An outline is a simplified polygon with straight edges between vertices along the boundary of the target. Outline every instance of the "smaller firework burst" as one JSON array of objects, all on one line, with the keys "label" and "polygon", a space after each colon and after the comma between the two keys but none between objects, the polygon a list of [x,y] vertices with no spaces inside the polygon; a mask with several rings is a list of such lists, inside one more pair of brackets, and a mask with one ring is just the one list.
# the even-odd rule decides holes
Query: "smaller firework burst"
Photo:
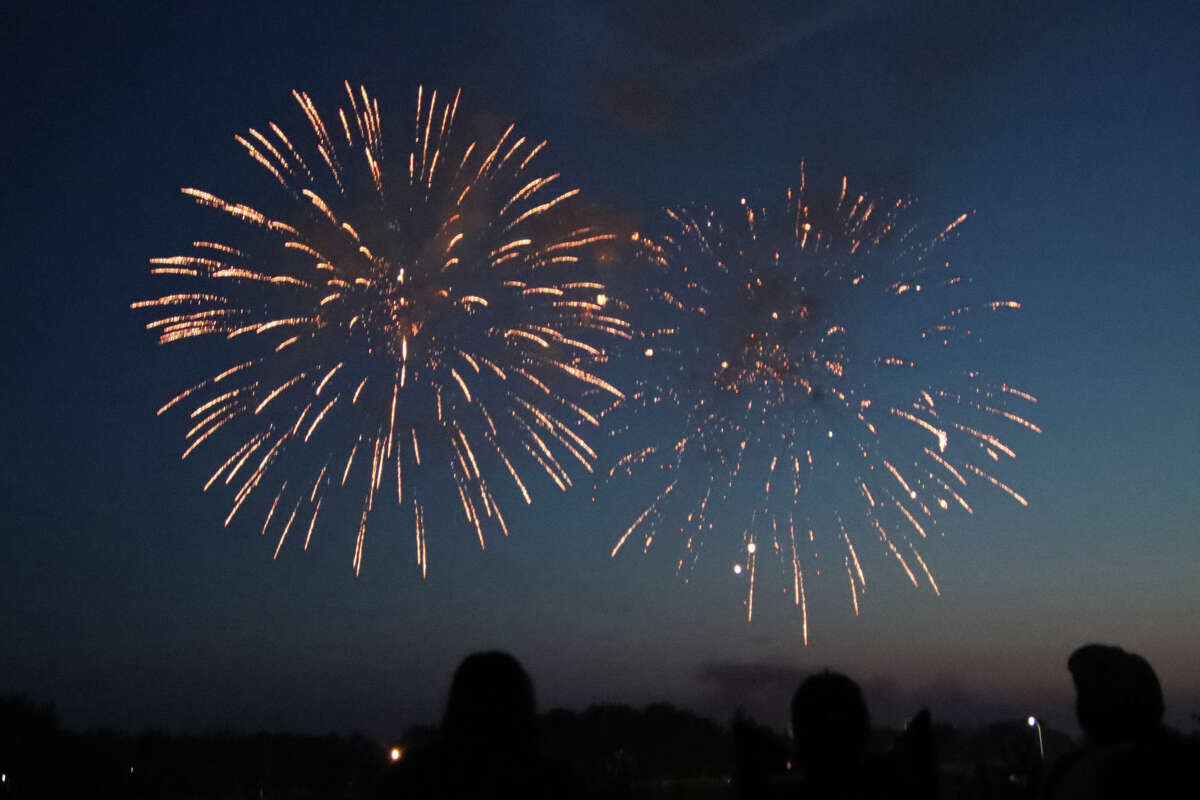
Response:
[{"label": "smaller firework burst", "polygon": [[626,410],[632,415],[613,425],[619,441],[626,441],[607,474],[630,494],[649,481],[652,489],[616,540],[612,556],[636,541],[645,552],[662,533],[676,534],[683,548],[675,569],[689,577],[705,542],[716,539],[734,544],[733,574],[746,583],[746,617],[752,620],[762,569],[771,567],[801,613],[804,642],[808,640],[807,585],[815,575],[842,573],[856,615],[867,586],[870,552],[895,563],[910,581],[941,593],[923,552],[954,512],[972,514],[969,489],[994,488],[1024,506],[1027,500],[997,475],[1016,456],[1012,444],[991,431],[997,425],[1040,434],[1022,409],[1037,398],[989,375],[978,363],[980,314],[1021,308],[1009,298],[970,302],[969,282],[939,253],[967,217],[966,213],[928,237],[903,222],[912,204],[906,199],[885,200],[852,191],[846,178],[832,194],[810,198],[803,168],[798,185],[788,189],[781,203],[760,207],[743,197],[731,213],[701,206],[668,210],[659,236],[638,235],[647,264],[647,313],[635,322],[642,335],[630,345],[646,365]]}]

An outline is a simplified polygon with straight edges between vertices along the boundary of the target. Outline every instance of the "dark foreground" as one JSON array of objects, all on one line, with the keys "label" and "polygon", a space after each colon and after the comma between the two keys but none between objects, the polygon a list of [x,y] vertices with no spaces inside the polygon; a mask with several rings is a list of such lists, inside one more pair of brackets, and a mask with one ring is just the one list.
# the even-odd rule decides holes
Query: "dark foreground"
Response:
[{"label": "dark foreground", "polygon": [[966,732],[936,723],[928,709],[918,710],[904,731],[873,728],[858,685],[845,676],[824,671],[802,681],[790,703],[791,736],[785,736],[738,714],[727,727],[665,704],[639,710],[619,705],[595,706],[581,713],[559,710],[537,715],[532,682],[519,663],[503,652],[470,655],[456,672],[440,727],[410,729],[398,741],[382,744],[364,737],[220,734],[203,736],[69,731],[59,726],[53,710],[17,696],[0,699],[0,798],[103,796],[134,798],[446,798],[1075,798],[1199,796],[1200,730],[1186,737],[1162,726],[1162,690],[1146,661],[1116,648],[1090,646],[1078,649],[1069,661],[1084,740],[1081,744],[1033,719],[1004,721]]}]

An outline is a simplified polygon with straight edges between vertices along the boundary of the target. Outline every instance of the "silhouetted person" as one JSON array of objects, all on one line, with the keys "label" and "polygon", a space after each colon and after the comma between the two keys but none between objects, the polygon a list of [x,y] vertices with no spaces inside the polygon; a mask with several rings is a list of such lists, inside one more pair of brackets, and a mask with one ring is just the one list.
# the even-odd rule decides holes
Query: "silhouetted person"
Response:
[{"label": "silhouetted person", "polygon": [[1159,796],[1182,791],[1181,796],[1191,796],[1198,790],[1195,773],[1197,764],[1188,744],[1162,724],[1164,705],[1161,685],[1146,659],[1117,647],[1091,644],[1077,649],[1067,661],[1077,693],[1076,714],[1085,738],[1084,746],[1058,763],[1047,780],[1046,796],[1057,799]]},{"label": "silhouetted person", "polygon": [[890,756],[889,797],[917,800],[931,800],[938,796],[938,766],[932,719],[929,709],[921,709],[908,723],[893,745]]},{"label": "silhouetted person", "polygon": [[803,780],[804,797],[833,798],[862,798],[876,796],[873,778],[868,768],[867,748],[870,725],[869,713],[860,688],[853,680],[842,674],[825,671],[805,679],[796,691],[791,704],[791,724],[796,749],[794,763]]},{"label": "silhouetted person", "polygon": [[386,793],[399,797],[462,798],[535,798],[564,796],[558,772],[550,768],[540,752],[535,698],[532,682],[517,660],[507,653],[494,651],[471,654],[460,665],[454,675],[439,735],[423,748],[406,755],[385,788]]},{"label": "silhouetted person", "polygon": [[512,656],[504,652],[490,651],[468,655],[455,671],[442,723],[442,733],[445,738],[479,755],[492,751],[523,753],[536,747],[537,723],[536,702],[532,682],[520,663]]}]

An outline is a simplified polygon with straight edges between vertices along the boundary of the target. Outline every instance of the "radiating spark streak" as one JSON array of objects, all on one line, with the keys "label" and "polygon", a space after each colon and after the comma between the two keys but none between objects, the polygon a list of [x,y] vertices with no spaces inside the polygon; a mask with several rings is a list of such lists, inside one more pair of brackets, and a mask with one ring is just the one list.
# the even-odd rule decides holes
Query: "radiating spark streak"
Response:
[{"label": "radiating spark streak", "polygon": [[956,468],[940,456],[927,448],[923,448],[923,451],[932,458],[952,475],[963,485],[967,485],[965,478],[958,472]]},{"label": "radiating spark streak", "polygon": [[963,462],[965,467],[986,480],[1012,497],[1023,506],[1028,506],[1029,504],[1025,498],[1010,487],[989,474],[980,469],[976,466],[968,462]]},{"label": "radiating spark streak", "polygon": [[272,518],[284,491],[286,487],[286,482],[275,497],[263,525],[259,535],[265,535],[266,530]]},{"label": "radiating spark streak", "polygon": [[156,411],[156,415],[160,416],[175,405],[200,389],[208,385],[209,381],[205,380],[190,387],[174,397]]},{"label": "radiating spark streak", "polygon": [[843,559],[851,592],[852,601],[854,612],[856,617],[860,615],[860,609],[858,599],[857,585],[855,584],[854,577],[850,569],[849,563],[849,559]]},{"label": "radiating spark streak", "polygon": [[615,557],[617,553],[631,534],[662,502],[674,489],[678,484],[677,480],[671,483],[634,521],[618,541],[611,552],[609,557]]},{"label": "radiating spark streak", "polygon": [[751,622],[753,618],[753,613],[757,557],[757,550],[752,539],[749,546],[749,571],[750,575],[748,584],[747,615],[747,623]]},{"label": "radiating spark streak", "polygon": [[339,399],[341,395],[337,395],[326,404],[314,419],[306,433],[303,441],[306,442],[309,440],[319,424],[323,420],[327,413]]},{"label": "radiating spark streak", "polygon": [[1026,419],[1010,412],[1003,410],[983,406],[982,410],[1002,417],[1010,421],[1020,425],[1038,434],[1042,434],[1043,430],[1038,426]]},{"label": "radiating spark streak", "polygon": [[322,479],[327,471],[328,463],[327,461],[322,467],[315,480],[310,494],[309,501],[310,503],[315,500],[321,484]]},{"label": "radiating spark streak", "polygon": [[940,596],[940,590],[929,568],[917,549],[909,542],[909,547],[915,557],[922,568],[936,596]]},{"label": "radiating spark streak", "polygon": [[273,555],[273,560],[277,560],[280,551],[292,524],[294,521],[299,510],[301,501],[298,500],[284,527]]},{"label": "radiating spark streak", "polygon": [[526,503],[531,504],[532,500],[522,480],[511,462],[502,449],[491,436],[485,436],[486,440],[491,444],[504,463],[518,489],[521,493]]},{"label": "radiating spark streak", "polygon": [[[154,265],[191,266],[200,266],[212,268],[220,267],[223,263],[217,260],[192,256],[174,256],[170,257],[161,257],[149,259],[149,263]],[[200,274],[194,270],[185,270],[187,274]],[[175,274],[169,272],[163,274]]]},{"label": "radiating spark streak", "polygon": [[944,481],[939,477],[930,472],[930,475],[945,491],[951,495],[968,514],[974,514],[973,510],[966,500]]},{"label": "radiating spark streak", "polygon": [[901,409],[892,408],[890,413],[901,417],[921,427],[926,430],[937,438],[940,452],[945,452],[948,441],[948,435],[945,431],[934,426],[926,421],[915,416]]},{"label": "radiating spark streak", "polygon": [[859,579],[860,583],[865,586],[866,582],[863,570],[852,541],[847,533],[843,528],[841,532]]},{"label": "radiating spark streak", "polygon": [[1004,453],[1011,458],[1015,458],[1015,452],[1013,451],[993,435],[982,432],[974,428],[958,423],[954,423],[955,428],[965,432],[981,441],[986,442],[994,448]]},{"label": "radiating spark streak", "polygon": [[1001,390],[1006,393],[1012,394],[1025,400],[1031,403],[1037,403],[1038,399],[1031,394],[1018,389],[1007,384],[1001,384]]},{"label": "radiating spark streak", "polygon": [[286,187],[288,185],[287,181],[271,162],[251,143],[239,135],[235,135],[235,140],[243,146],[254,160],[258,162],[275,177],[280,184]]},{"label": "radiating spark streak", "polygon": [[427,557],[423,507],[414,501],[414,524],[417,546],[417,561],[422,571],[422,577],[425,578],[427,573]]},{"label": "radiating spark streak", "polygon": [[377,438],[374,445],[375,452],[373,460],[373,479],[372,484],[373,488],[373,492],[378,491],[382,482],[382,477],[385,460],[384,444],[381,440]]},{"label": "radiating spark streak", "polygon": [[[237,493],[238,505],[248,496],[261,480],[276,453],[289,436],[285,432],[276,442],[263,457],[254,472]],[[227,519],[232,519],[233,511]],[[236,511],[237,506],[233,509]]]},{"label": "radiating spark streak", "polygon": [[224,404],[219,406],[193,426],[185,435],[185,440],[190,438],[212,421],[229,410],[230,404]]},{"label": "radiating spark streak", "polygon": [[356,540],[354,555],[352,564],[356,577],[360,575],[364,543],[367,518],[367,512],[365,509],[361,515]]},{"label": "radiating spark streak", "polygon": [[254,128],[250,128],[249,133],[263,145],[275,158],[288,174],[294,174],[287,160],[267,138]]},{"label": "radiating spark streak", "polygon": [[130,309],[135,309],[162,306],[209,302],[216,303],[229,303],[228,298],[222,296],[204,293],[182,293],[163,296],[155,299],[135,302],[130,305]]},{"label": "radiating spark streak", "polygon": [[226,476],[225,485],[229,485],[241,468],[248,460],[251,456],[266,440],[269,436],[269,432],[263,432],[248,451],[244,453],[240,460],[236,463],[234,467]]},{"label": "radiating spark streak", "polygon": [[187,314],[168,317],[153,321],[144,327],[148,330],[188,322],[197,322],[203,320],[211,320],[218,317],[226,317],[241,314],[238,309],[212,309]]},{"label": "radiating spark streak", "polygon": [[567,374],[579,380],[602,389],[617,398],[623,400],[625,399],[625,394],[611,384],[592,374],[564,362],[551,362],[553,366],[557,367]]},{"label": "radiating spark streak", "polygon": [[266,438],[266,434],[260,434],[245,443],[240,447],[217,469],[205,484],[202,491],[206,491],[229,466],[234,460],[242,456],[248,449],[261,443],[262,440]]},{"label": "radiating spark streak", "polygon": [[389,428],[386,451],[388,456],[392,453],[393,446],[396,412],[398,397],[398,382],[394,381],[393,388],[393,394],[389,418]]},{"label": "radiating spark streak", "polygon": [[239,412],[235,410],[223,417],[197,438],[181,455],[181,460],[185,459],[202,443],[206,440],[222,426],[236,416]]},{"label": "radiating spark streak", "polygon": [[344,486],[347,480],[359,443],[361,443],[361,439],[355,442],[351,449],[343,474],[340,485]]},{"label": "radiating spark streak", "polygon": [[472,402],[471,395],[464,380],[454,368],[450,368],[451,375],[453,376],[461,389],[468,403]]},{"label": "radiating spark streak", "polygon": [[571,482],[569,476],[554,456],[552,451],[541,437],[520,417],[513,413],[512,417],[525,431],[532,442],[537,445],[536,449],[526,441],[522,442],[527,450],[538,462],[561,490],[565,491]]},{"label": "radiating spark streak", "polygon": [[505,337],[514,336],[526,339],[535,343],[544,348],[550,348],[550,342],[529,332],[517,329],[510,329],[504,332]]},{"label": "radiating spark streak", "polygon": [[304,373],[300,373],[279,386],[270,393],[254,410],[255,415],[259,414],[268,404],[283,392],[303,379],[307,375]]},{"label": "radiating spark streak", "polygon": [[344,363],[340,362],[329,371],[320,382],[314,392],[315,396],[320,396],[321,393],[325,386],[337,371],[341,369]]},{"label": "radiating spark streak", "polygon": [[315,526],[320,509],[324,498],[322,497],[317,502],[315,507],[308,527],[304,544],[303,550],[307,551]]},{"label": "radiating spark streak", "polygon": [[510,230],[523,221],[529,218],[545,212],[549,210],[561,202],[578,195],[580,191],[579,189],[572,189],[551,200],[529,209],[508,224],[504,231]]},{"label": "radiating spark streak", "polygon": [[914,586],[919,586],[917,579],[902,555],[895,545],[891,538],[887,536],[882,526],[876,520],[876,527],[883,536],[884,540]]},{"label": "radiating spark streak", "polygon": [[900,510],[905,517],[922,538],[927,538],[927,534],[923,528],[915,518],[902,503],[897,500],[895,504]]},{"label": "radiating spark streak", "polygon": [[963,213],[946,227],[939,235],[940,238],[945,238],[947,234],[948,234],[964,222],[965,222],[969,215],[967,213]]},{"label": "radiating spark streak", "polygon": [[898,470],[887,460],[883,460],[882,463],[888,469],[910,498],[915,499],[917,494],[908,484]]}]

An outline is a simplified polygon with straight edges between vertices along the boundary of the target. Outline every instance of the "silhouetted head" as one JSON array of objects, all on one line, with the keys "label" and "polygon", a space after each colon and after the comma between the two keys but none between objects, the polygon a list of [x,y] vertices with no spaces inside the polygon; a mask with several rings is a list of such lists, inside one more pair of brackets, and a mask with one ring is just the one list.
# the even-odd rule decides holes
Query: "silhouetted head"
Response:
[{"label": "silhouetted head", "polygon": [[1152,668],[1144,658],[1117,647],[1092,644],[1077,649],[1069,658],[1068,664],[1077,692],[1076,710],[1080,726],[1091,742],[1105,744],[1140,737],[1152,732],[1160,726],[1164,708],[1161,686]]},{"label": "silhouetted head", "polygon": [[505,652],[491,651],[468,655],[456,670],[451,687],[443,720],[443,732],[449,737],[489,742],[502,749],[514,746],[530,737],[536,726],[536,704],[532,682],[518,661]]},{"label": "silhouetted head", "polygon": [[842,674],[825,671],[805,679],[796,690],[791,706],[791,719],[798,763],[806,766],[809,774],[834,774],[856,766],[865,758],[870,724],[869,714],[860,688],[854,681]]}]

